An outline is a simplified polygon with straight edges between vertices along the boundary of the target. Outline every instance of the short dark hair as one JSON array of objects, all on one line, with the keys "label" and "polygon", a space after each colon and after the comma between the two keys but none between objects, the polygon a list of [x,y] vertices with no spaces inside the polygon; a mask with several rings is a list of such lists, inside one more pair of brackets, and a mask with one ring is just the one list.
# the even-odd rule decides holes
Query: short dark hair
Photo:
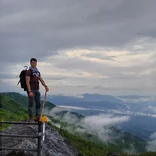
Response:
[{"label": "short dark hair", "polygon": [[32,58],[31,57],[30,62],[35,61],[37,62],[37,59],[36,58]]}]

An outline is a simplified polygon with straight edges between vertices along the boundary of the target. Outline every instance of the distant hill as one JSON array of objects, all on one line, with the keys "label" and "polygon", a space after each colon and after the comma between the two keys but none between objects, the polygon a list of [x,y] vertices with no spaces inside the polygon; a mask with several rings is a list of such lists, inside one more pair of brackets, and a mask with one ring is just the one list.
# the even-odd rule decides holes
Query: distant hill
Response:
[{"label": "distant hill", "polygon": [[69,103],[70,101],[70,104],[73,100],[75,101],[77,100],[82,101],[80,100],[85,101],[103,101],[116,102],[120,103],[123,101],[121,100],[117,97],[110,95],[93,94],[91,94],[85,93],[85,94],[80,95],[80,97],[71,96],[59,95],[50,95],[49,94],[48,99],[50,99],[58,103],[58,104],[62,103],[61,104],[65,103]]},{"label": "distant hill", "polygon": [[109,95],[91,94],[82,94],[82,97],[65,96],[63,95],[49,95],[48,98],[49,101],[55,103],[57,105],[63,105],[74,106],[87,108],[91,108],[96,109],[102,106],[106,109],[114,109],[121,110],[119,109],[126,110],[127,108],[127,106],[123,101],[116,97]]},{"label": "distant hill", "polygon": [[92,94],[85,93],[85,94],[80,95],[77,97],[73,96],[57,95],[48,95],[48,101],[52,102],[59,106],[59,105],[68,106],[73,106],[81,108],[88,109],[96,111],[97,109],[97,111],[102,109],[102,110],[107,112],[116,110],[120,112],[122,111],[123,113],[126,112],[139,113],[137,112],[145,113],[154,114],[156,113],[155,109],[156,97],[154,96],[148,96],[132,95],[114,96],[110,95]]}]

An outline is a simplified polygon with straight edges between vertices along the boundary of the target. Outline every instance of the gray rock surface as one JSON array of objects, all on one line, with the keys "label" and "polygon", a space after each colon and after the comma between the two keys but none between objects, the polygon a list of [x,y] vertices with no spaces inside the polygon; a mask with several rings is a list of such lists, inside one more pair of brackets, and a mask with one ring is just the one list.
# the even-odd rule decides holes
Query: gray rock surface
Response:
[{"label": "gray rock surface", "polygon": [[[43,141],[41,142],[42,146],[41,151],[41,156],[77,156],[78,154],[78,152],[76,148],[71,143],[67,141],[54,129],[46,125],[45,141]],[[12,148],[20,148],[33,149],[37,149],[37,139],[35,138],[15,138],[4,137],[0,138],[0,146]],[[27,135],[37,135],[38,130],[38,126],[36,125],[14,125],[12,126],[11,126],[6,130],[1,133],[4,134],[8,134]],[[11,152],[12,151],[7,150],[3,150],[1,151],[0,152],[0,156],[5,156]],[[26,154],[34,156],[37,156],[37,152],[29,152],[25,151],[25,155]]]}]

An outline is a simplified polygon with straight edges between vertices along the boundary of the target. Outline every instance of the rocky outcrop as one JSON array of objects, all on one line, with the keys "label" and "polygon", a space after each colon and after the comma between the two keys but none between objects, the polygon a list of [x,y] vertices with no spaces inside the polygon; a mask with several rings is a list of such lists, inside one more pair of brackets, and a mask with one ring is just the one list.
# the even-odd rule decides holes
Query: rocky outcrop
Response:
[{"label": "rocky outcrop", "polygon": [[[46,125],[45,141],[43,142],[42,140],[41,156],[77,156],[78,154],[78,152],[76,148],[71,143],[67,141],[54,129]],[[31,149],[37,149],[37,139],[27,138],[16,138],[2,137],[0,140],[0,146],[12,148],[17,148],[24,149],[22,148]],[[13,125],[3,132],[2,134],[8,134],[27,135],[36,135],[38,130],[38,126],[36,125]],[[3,151],[0,151],[0,156],[5,156],[10,153],[12,152],[16,153],[13,151],[5,150],[1,150]],[[36,152],[29,152],[25,151],[24,153],[27,155],[37,156]]]}]

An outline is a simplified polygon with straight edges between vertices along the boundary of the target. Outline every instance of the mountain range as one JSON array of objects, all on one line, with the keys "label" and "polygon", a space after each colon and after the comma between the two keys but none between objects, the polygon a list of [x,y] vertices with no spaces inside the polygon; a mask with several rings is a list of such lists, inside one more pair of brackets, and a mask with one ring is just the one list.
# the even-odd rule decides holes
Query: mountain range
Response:
[{"label": "mountain range", "polygon": [[122,124],[121,122],[120,127],[120,128],[124,131],[128,132],[141,138],[147,140],[156,132],[156,97],[152,96],[129,95],[123,96],[102,95],[96,94],[82,94],[77,97],[61,95],[48,95],[48,100],[54,103],[58,106],[64,109],[74,111],[83,115],[88,116],[96,115],[101,114],[112,114],[116,116],[129,116],[130,120]]},{"label": "mountain range", "polygon": [[156,101],[156,97],[152,96],[143,96],[135,95],[117,96],[107,95],[93,94],[89,94],[85,93],[87,94],[83,94],[77,97],[61,95],[48,95],[48,99],[49,101],[54,103],[57,105],[61,105],[74,106],[83,108],[100,109],[115,110],[119,110],[137,112],[141,112],[155,114],[156,112],[156,107],[155,105]]}]

